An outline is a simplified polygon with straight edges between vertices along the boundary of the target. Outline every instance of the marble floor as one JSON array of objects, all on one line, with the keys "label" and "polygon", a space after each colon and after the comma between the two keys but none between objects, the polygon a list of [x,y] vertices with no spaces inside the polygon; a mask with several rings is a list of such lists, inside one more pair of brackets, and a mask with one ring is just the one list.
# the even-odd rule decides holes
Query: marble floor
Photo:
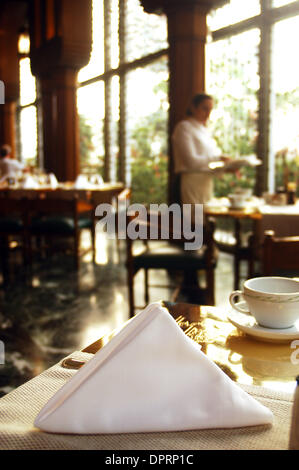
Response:
[{"label": "marble floor", "polygon": [[[0,287],[0,345],[4,354],[0,355],[0,396],[2,396],[57,362],[75,350],[82,349],[109,331],[120,326],[128,317],[128,306],[125,261],[125,242],[121,240],[119,248],[114,240],[108,240],[104,234],[98,234],[96,263],[92,263],[90,253],[82,258],[79,270],[75,272],[72,258],[66,255],[60,255],[36,264],[30,276],[25,277],[21,266],[17,265],[11,274],[11,282]],[[232,256],[221,253],[216,272],[216,305],[223,308],[224,316],[228,305],[228,296],[233,288]],[[170,300],[171,291],[165,287],[155,287],[150,290],[150,300]],[[143,274],[141,271],[136,277],[137,304],[142,305]],[[164,285],[168,283],[167,273],[154,271],[155,284]],[[89,243],[84,238],[83,243]]]}]

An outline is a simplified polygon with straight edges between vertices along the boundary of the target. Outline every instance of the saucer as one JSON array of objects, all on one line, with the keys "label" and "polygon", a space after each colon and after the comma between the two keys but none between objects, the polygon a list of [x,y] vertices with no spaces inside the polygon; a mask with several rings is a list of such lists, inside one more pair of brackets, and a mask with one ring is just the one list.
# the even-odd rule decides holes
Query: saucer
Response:
[{"label": "saucer", "polygon": [[243,210],[247,208],[248,206],[248,201],[245,201],[241,203],[234,203],[230,202],[229,207],[230,209],[235,210]]},{"label": "saucer", "polygon": [[[233,309],[232,309],[227,316],[228,320],[241,331],[249,335],[254,337],[259,340],[271,342],[285,342],[294,340],[299,338],[299,321],[297,321],[295,325],[289,328],[280,329],[276,329],[263,327],[259,325],[254,317],[249,314],[241,313]],[[245,305],[245,302],[238,302],[238,306]]]}]

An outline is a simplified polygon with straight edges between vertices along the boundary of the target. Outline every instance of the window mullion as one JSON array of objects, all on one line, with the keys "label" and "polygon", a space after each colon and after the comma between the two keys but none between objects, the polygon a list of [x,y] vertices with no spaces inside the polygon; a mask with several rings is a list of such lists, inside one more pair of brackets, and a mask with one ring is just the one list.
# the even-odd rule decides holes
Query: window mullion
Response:
[{"label": "window mullion", "polygon": [[[120,115],[119,124],[119,164],[118,171],[119,180],[127,184],[129,179],[129,165],[127,145],[128,140],[127,125],[127,76],[125,72],[121,72],[119,75],[120,83],[119,108]],[[124,0],[119,0],[119,46],[120,66],[125,63],[127,59],[126,40],[126,32],[127,8]]]},{"label": "window mullion", "polygon": [[273,103],[272,80],[272,68],[271,64],[272,56],[272,25],[268,20],[268,15],[272,5],[272,0],[261,0],[261,9],[262,19],[260,29],[259,66],[260,87],[258,96],[259,104],[258,129],[257,156],[263,161],[263,165],[257,169],[256,188],[257,195],[260,195],[270,187],[273,191],[273,157],[271,149],[271,142],[270,138],[271,128],[271,116]]},{"label": "window mullion", "polygon": [[[111,77],[108,77],[105,81],[105,107],[104,130],[104,146],[105,150],[104,163],[104,177],[106,181],[111,181]],[[105,72],[111,69],[111,44],[110,40],[111,36],[111,0],[104,0],[104,45],[105,57],[104,62]]]}]

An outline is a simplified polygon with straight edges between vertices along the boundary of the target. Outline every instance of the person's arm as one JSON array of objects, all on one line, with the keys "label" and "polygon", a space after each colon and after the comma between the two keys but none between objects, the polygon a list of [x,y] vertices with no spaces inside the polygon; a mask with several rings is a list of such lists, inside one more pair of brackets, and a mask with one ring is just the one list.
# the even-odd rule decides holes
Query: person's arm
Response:
[{"label": "person's arm", "polygon": [[210,157],[206,155],[202,155],[198,154],[188,123],[182,123],[177,127],[173,136],[173,143],[175,147],[175,151],[179,157],[184,163],[185,167],[192,171],[212,171],[209,167],[209,163],[215,161],[221,161],[222,158],[219,150],[219,155],[215,154],[214,156]]},{"label": "person's arm", "polygon": [[11,159],[10,164],[11,168],[12,168],[16,171],[22,171],[24,168],[24,164],[21,162],[17,160],[13,159]]}]

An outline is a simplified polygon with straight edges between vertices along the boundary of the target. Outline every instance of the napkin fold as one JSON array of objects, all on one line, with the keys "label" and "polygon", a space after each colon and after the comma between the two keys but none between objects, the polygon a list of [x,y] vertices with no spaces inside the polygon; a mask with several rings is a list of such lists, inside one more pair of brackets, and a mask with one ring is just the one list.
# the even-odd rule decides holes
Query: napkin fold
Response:
[{"label": "napkin fold", "polygon": [[37,189],[39,186],[39,184],[33,176],[29,175],[27,175],[24,180],[22,186],[23,189]]},{"label": "napkin fold", "polygon": [[42,430],[57,433],[74,433],[85,434],[175,431],[214,428],[224,428],[271,424],[273,417],[272,412],[246,393],[200,350],[200,346],[186,336],[165,308],[154,302],[137,315],[114,337],[59,390],[39,413],[34,424]]},{"label": "napkin fold", "polygon": [[88,189],[90,186],[90,182],[89,184],[88,179],[86,175],[82,174],[78,175],[75,181],[74,185],[75,189]]},{"label": "napkin fold", "polygon": [[57,188],[59,184],[57,179],[54,173],[50,173],[48,177],[49,179],[49,183],[52,189],[56,189]]}]

